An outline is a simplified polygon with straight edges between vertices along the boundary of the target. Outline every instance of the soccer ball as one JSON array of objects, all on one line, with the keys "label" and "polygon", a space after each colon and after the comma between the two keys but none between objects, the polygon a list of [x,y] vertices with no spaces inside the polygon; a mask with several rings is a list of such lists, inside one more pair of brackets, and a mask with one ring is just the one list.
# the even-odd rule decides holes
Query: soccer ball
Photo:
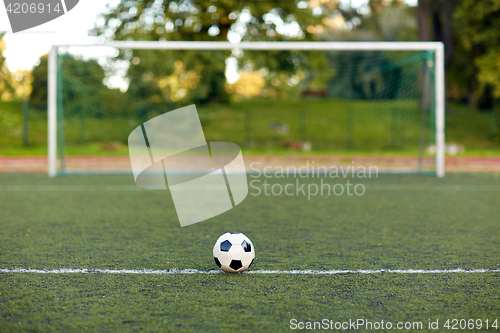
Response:
[{"label": "soccer ball", "polygon": [[213,249],[214,260],[218,267],[222,269],[224,272],[235,273],[240,273],[248,269],[251,265],[255,257],[254,247],[251,241],[242,233],[226,233],[219,237]]}]

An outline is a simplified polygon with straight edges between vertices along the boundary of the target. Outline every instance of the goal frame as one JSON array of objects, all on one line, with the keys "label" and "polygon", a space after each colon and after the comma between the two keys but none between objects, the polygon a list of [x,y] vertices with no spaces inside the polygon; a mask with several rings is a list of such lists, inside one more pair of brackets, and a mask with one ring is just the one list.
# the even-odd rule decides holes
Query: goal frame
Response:
[{"label": "goal frame", "polygon": [[435,118],[436,176],[440,178],[445,176],[445,95],[444,46],[443,42],[315,42],[241,42],[237,43],[223,42],[167,41],[111,41],[103,43],[81,44],[60,44],[52,46],[49,54],[48,67],[48,177],[55,177],[57,173],[57,55],[59,47],[110,47],[118,49],[180,50],[231,50],[235,49],[248,50],[319,50],[330,51],[334,50],[341,51],[433,51],[435,68],[434,75]]}]

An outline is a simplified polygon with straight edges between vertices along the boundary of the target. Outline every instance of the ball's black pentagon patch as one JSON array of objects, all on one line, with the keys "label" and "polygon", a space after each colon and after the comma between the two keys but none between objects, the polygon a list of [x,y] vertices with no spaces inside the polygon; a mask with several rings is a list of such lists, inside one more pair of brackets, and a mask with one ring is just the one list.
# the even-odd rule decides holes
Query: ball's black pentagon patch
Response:
[{"label": "ball's black pentagon patch", "polygon": [[232,260],[229,266],[231,268],[234,270],[237,270],[241,268],[242,266],[243,268],[242,262],[239,260]]},{"label": "ball's black pentagon patch", "polygon": [[253,263],[255,258],[254,257],[248,267],[250,268]]},{"label": "ball's black pentagon patch", "polygon": [[221,268],[221,264],[219,260],[217,259],[219,258],[214,257],[215,262],[219,268]]},{"label": "ball's black pentagon patch", "polygon": [[245,240],[244,240],[241,245],[243,248],[245,252],[251,252],[251,244],[249,243]]},{"label": "ball's black pentagon patch", "polygon": [[226,240],[220,244],[220,250],[226,252],[228,252],[230,249],[232,245],[228,240]]},{"label": "ball's black pentagon patch", "polygon": [[238,233],[229,233],[232,234],[240,234]]}]

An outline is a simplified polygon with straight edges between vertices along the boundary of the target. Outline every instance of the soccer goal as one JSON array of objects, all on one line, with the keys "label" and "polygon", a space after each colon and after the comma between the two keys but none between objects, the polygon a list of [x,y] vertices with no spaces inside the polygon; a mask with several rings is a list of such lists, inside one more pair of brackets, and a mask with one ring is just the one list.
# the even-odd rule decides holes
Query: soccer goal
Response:
[{"label": "soccer goal", "polygon": [[132,130],[146,121],[163,113],[195,103],[207,141],[226,141],[241,145],[247,164],[256,156],[281,156],[275,164],[298,163],[296,157],[321,160],[325,164],[352,163],[377,166],[381,172],[430,173],[442,178],[445,173],[444,144],[444,45],[439,42],[240,42],[114,41],[96,45],[55,45],[50,51],[48,63],[48,173],[50,177],[72,173],[131,173],[126,139]]}]

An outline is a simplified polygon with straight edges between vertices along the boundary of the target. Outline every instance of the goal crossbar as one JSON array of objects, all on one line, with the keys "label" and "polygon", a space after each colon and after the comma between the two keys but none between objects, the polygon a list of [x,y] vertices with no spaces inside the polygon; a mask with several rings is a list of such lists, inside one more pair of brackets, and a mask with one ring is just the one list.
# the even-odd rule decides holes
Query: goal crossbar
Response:
[{"label": "goal crossbar", "polygon": [[444,131],[445,101],[444,44],[440,42],[242,42],[238,43],[222,42],[164,41],[111,41],[103,43],[75,44],[61,44],[53,45],[49,54],[48,71],[48,177],[55,177],[57,173],[57,53],[59,47],[109,47],[119,49],[181,50],[232,50],[236,49],[247,50],[303,50],[372,51],[433,51],[435,58],[435,89],[436,117],[435,121],[436,171],[437,177],[445,177],[445,138]]},{"label": "goal crossbar", "polygon": [[247,42],[233,43],[229,42],[191,41],[110,41],[105,43],[75,44],[57,44],[53,47],[85,47],[89,46],[96,47],[110,47],[120,49],[138,49],[161,50],[230,50],[234,49],[253,50],[345,50],[343,51],[378,50],[411,51],[419,51],[436,50],[443,47],[443,43],[439,42]]}]

